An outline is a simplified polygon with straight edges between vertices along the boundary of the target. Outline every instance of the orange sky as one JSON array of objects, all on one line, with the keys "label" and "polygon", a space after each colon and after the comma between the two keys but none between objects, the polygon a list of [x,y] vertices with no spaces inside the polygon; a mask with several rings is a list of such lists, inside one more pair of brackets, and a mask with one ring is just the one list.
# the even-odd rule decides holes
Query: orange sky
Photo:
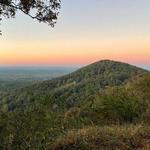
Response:
[{"label": "orange sky", "polygon": [[59,16],[58,21],[54,29],[44,24],[40,24],[24,15],[20,13],[17,15],[15,19],[2,21],[2,28],[3,34],[0,38],[0,65],[27,65],[31,64],[38,65],[61,65],[88,64],[103,59],[110,59],[128,62],[129,63],[146,64],[150,64],[150,8],[149,10],[150,0],[144,0],[144,2],[140,0],[135,1],[127,0],[115,0],[117,1],[109,0],[104,1],[94,0],[91,3],[91,0],[86,0],[86,3],[80,0],[63,0],[62,5],[61,12]]},{"label": "orange sky", "polygon": [[69,64],[85,64],[93,62],[102,59],[110,59],[123,61],[131,63],[150,63],[150,40],[146,39],[103,39],[99,40],[95,39],[91,40],[85,40],[82,39],[78,40],[67,40],[59,41],[43,42],[41,43],[38,41],[27,42],[29,44],[25,44],[26,42],[22,41],[17,43],[9,42],[9,45],[7,45],[7,40],[1,45],[0,56],[0,64],[43,64],[47,65],[47,64],[51,65],[64,64],[64,65]]}]

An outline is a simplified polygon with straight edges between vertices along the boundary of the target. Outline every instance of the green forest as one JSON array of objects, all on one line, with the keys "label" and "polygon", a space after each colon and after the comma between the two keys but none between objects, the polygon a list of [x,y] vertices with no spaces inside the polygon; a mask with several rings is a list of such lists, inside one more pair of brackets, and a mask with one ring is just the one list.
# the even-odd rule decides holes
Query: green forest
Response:
[{"label": "green forest", "polygon": [[0,150],[148,150],[150,147],[150,72],[146,70],[125,63],[108,60],[102,60],[77,70],[77,71],[49,80],[39,82],[12,90],[0,91]]}]

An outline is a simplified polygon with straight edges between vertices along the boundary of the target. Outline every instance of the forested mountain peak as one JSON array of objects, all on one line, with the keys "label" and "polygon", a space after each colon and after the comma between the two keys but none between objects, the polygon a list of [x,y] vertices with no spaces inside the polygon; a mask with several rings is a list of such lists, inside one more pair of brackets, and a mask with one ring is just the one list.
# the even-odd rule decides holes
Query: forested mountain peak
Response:
[{"label": "forested mountain peak", "polygon": [[[82,68],[70,74],[59,77],[17,90],[12,93],[1,93],[0,96],[0,149],[10,149],[14,150],[19,149],[47,149],[54,150],[78,148],[85,149],[91,149],[91,146],[84,144],[92,141],[92,149],[97,149],[97,141],[103,139],[110,141],[110,145],[108,147],[114,146],[114,149],[118,148],[118,144],[122,143],[122,136],[124,144],[119,146],[122,148],[125,144],[133,149],[135,148],[127,141],[132,139],[135,144],[142,142],[138,145],[143,145],[143,141],[147,140],[149,144],[149,136],[150,101],[149,103],[150,97],[149,91],[150,87],[150,73],[144,70],[128,64],[109,60],[103,60]],[[129,126],[129,131],[125,125],[134,123],[134,128]],[[117,144],[112,143],[112,138],[116,137]],[[103,128],[102,126],[110,125],[114,125],[110,128]],[[133,130],[136,131],[133,138],[133,134],[130,134]],[[124,124],[124,126],[120,126],[119,124]],[[139,126],[135,125],[135,124],[139,124]],[[77,135],[74,134],[76,131]]]},{"label": "forested mountain peak", "polygon": [[[142,75],[148,72],[148,71],[142,69],[125,63],[109,60],[103,60],[99,61],[84,67],[76,71],[66,75],[49,80],[32,85],[25,88],[23,88],[11,94],[8,93],[8,96],[5,96],[5,98],[7,102],[9,110],[13,110],[17,107],[23,106],[27,107],[32,103],[30,102],[34,100],[38,101],[38,99],[47,99],[47,97],[51,97],[52,95],[54,101],[52,103],[59,105],[57,108],[61,109],[63,104],[64,106],[66,108],[69,108],[77,105],[81,102],[88,99],[92,99],[97,92],[104,90],[108,87],[125,84],[124,83],[138,75]],[[4,98],[4,96],[0,96],[0,100]]]},{"label": "forested mountain peak", "polygon": [[64,85],[66,85],[66,83],[72,83],[76,84],[79,83],[81,84],[83,82],[87,84],[88,81],[93,82],[97,81],[95,80],[100,80],[104,83],[103,84],[108,85],[113,82],[113,84],[120,84],[130,77],[148,72],[148,71],[145,70],[129,64],[115,61],[111,60],[101,60],[97,62],[96,62],[81,68],[76,71],[64,76],[47,81],[46,81],[42,83],[42,87],[44,87],[48,84],[50,88],[52,84],[53,86],[52,88],[58,87]]},{"label": "forested mountain peak", "polygon": [[117,61],[106,59],[105,60],[101,60],[93,63],[80,69],[79,70],[79,71],[84,70],[88,71],[92,70],[90,71],[96,70],[94,71],[99,70],[100,70],[102,71],[97,73],[102,73],[104,72],[116,70],[117,72],[117,70],[121,72],[121,71],[125,70],[129,71],[132,70],[136,72],[142,72],[144,71],[145,73],[145,70],[129,64],[127,63]]},{"label": "forested mountain peak", "polygon": [[58,100],[60,104],[60,109],[61,107],[63,102],[63,105],[67,105],[67,107],[71,107],[76,105],[80,102],[90,98],[94,96],[94,94],[107,88],[108,87],[124,84],[127,81],[135,76],[140,75],[147,73],[147,71],[143,69],[124,63],[110,60],[102,60],[100,61],[99,61],[84,67],[76,71],[64,76],[52,79],[52,80],[45,81],[39,84],[39,83],[36,84],[30,88],[26,89],[33,92],[33,94],[38,93],[39,96],[49,94],[54,96]]}]

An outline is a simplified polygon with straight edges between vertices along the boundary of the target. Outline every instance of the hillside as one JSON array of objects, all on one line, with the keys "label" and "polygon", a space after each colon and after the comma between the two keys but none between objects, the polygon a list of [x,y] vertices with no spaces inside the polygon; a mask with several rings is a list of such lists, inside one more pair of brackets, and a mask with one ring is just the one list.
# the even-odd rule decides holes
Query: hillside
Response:
[{"label": "hillside", "polygon": [[[36,99],[43,99],[43,97],[54,97],[55,100],[53,102],[57,108],[59,110],[63,108],[63,109],[72,107],[77,105],[82,102],[84,103],[85,100],[93,98],[94,94],[101,90],[103,90],[107,87],[116,85],[120,85],[127,81],[129,79],[137,75],[144,74],[148,72],[144,70],[128,64],[114,61],[107,60],[103,60],[98,62],[97,62],[85,67],[67,75],[40,83],[41,84],[38,83],[32,86],[28,87],[16,92],[10,96],[8,94],[8,99],[15,99],[10,101],[9,110],[13,109],[17,106],[20,106],[19,107],[24,105],[26,108],[31,102],[31,98],[33,102],[35,98]],[[17,105],[15,103],[17,98]]]},{"label": "hillside", "polygon": [[132,150],[148,150],[150,146],[150,130],[149,126],[150,122],[150,73],[134,77],[123,85],[110,87],[102,92],[97,93],[92,103],[87,102],[79,107],[75,107],[68,110],[64,115],[65,119],[67,123],[67,128],[69,129],[66,133],[62,135],[57,137],[50,147],[50,149],[55,150],[60,150],[62,149],[67,150],[72,149],[76,149],[91,150],[89,149],[98,150],[104,150],[102,149],[111,150],[115,149]]},{"label": "hillside", "polygon": [[[142,74],[148,72],[144,70],[128,64],[114,61],[108,60],[103,60],[98,62],[97,62],[82,68],[70,74],[51,80],[43,82],[43,84],[37,85],[36,89],[37,88],[41,88],[41,90],[50,90],[56,88],[64,88],[68,86],[79,84],[84,86],[88,84],[93,85],[91,84],[95,84],[92,86],[95,88],[104,88],[105,86],[118,85],[122,83],[126,80],[133,76],[140,74]],[[97,82],[98,80],[98,84]]]},{"label": "hillside", "polygon": [[138,149],[149,146],[150,140],[149,134],[150,106],[150,73],[144,70],[128,64],[108,60],[104,60],[87,66],[67,75],[40,83],[24,88],[17,90],[12,93],[1,93],[0,98],[0,149],[10,149],[15,150],[34,149],[38,150],[43,149],[67,150],[74,149],[81,149],[85,150],[90,149],[96,150],[100,148],[109,150],[116,149],[128,149]]}]

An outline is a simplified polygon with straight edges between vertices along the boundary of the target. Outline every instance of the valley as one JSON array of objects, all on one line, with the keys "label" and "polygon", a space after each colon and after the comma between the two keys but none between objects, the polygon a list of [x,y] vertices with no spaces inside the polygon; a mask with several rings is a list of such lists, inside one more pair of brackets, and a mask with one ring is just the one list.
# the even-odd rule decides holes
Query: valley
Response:
[{"label": "valley", "polygon": [[12,66],[14,67],[8,66],[0,66],[0,91],[4,91],[11,90],[11,91],[16,89],[25,87],[33,84],[39,82],[46,80],[49,80],[56,77],[69,73],[75,70],[77,68],[75,67],[58,67],[34,66]]}]

